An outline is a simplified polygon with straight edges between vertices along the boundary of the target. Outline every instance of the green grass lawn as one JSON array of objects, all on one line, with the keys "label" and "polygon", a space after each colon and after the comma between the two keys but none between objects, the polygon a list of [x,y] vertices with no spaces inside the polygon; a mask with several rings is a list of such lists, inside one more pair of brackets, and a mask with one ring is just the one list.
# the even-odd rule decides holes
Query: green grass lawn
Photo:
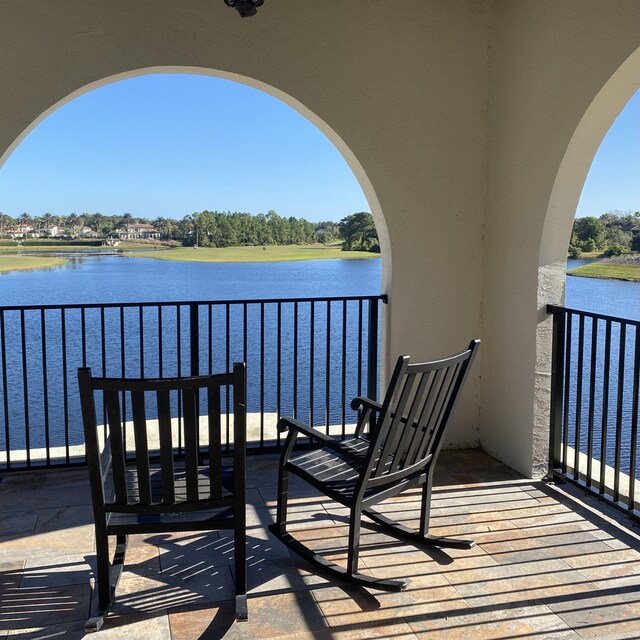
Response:
[{"label": "green grass lawn", "polygon": [[589,252],[584,251],[582,252],[579,259],[594,259],[598,258],[603,257],[603,254],[601,250]]},{"label": "green grass lawn", "polygon": [[64,258],[54,257],[26,256],[18,255],[0,255],[0,273],[15,271],[38,269],[44,269],[59,266],[68,261]]},{"label": "green grass lawn", "polygon": [[326,259],[358,259],[375,258],[381,255],[367,252],[341,251],[339,245],[287,245],[283,246],[211,248],[181,247],[164,251],[139,253],[128,253],[132,256],[153,258],[165,260],[203,262],[273,262]]},{"label": "green grass lawn", "polygon": [[631,281],[640,281],[640,265],[625,264],[610,262],[600,262],[586,265],[567,271],[567,275],[596,278],[617,279]]}]

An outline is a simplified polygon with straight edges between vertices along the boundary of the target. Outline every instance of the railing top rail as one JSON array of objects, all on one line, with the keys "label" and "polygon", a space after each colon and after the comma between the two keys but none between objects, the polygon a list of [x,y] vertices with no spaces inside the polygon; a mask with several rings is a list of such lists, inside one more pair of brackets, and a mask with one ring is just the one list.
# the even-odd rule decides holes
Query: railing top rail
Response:
[{"label": "railing top rail", "polygon": [[624,324],[640,327],[640,320],[637,320],[587,311],[557,305],[547,304],[547,314],[564,314],[569,313],[577,315],[601,320],[617,322]]},{"label": "railing top rail", "polygon": [[297,298],[284,298],[207,300],[161,301],[135,302],[93,303],[52,304],[44,305],[22,305],[0,306],[0,313],[7,311],[38,310],[54,310],[101,308],[129,308],[152,307],[179,307],[203,305],[231,305],[293,303],[354,301],[379,300],[387,304],[388,298],[386,294],[364,296],[332,296]]}]

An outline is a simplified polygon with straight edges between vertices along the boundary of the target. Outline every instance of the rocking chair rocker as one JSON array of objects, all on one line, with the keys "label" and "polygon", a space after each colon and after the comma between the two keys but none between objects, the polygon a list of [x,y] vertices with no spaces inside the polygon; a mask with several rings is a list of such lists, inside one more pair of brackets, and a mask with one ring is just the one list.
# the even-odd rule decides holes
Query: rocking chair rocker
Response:
[{"label": "rocking chair rocker", "polygon": [[[277,521],[268,528],[289,548],[330,575],[354,584],[386,591],[403,591],[408,581],[381,579],[358,573],[359,542],[361,519],[363,514],[381,526],[386,533],[419,545],[466,549],[474,546],[474,541],[429,535],[428,528],[434,466],[443,442],[443,435],[454,409],[480,341],[473,340],[466,351],[442,360],[409,364],[409,355],[398,358],[383,404],[359,396],[351,402],[352,409],[360,411],[354,437],[343,441],[337,440],[292,418],[282,418],[278,424],[279,430],[288,432],[280,460],[278,483]],[[295,539],[286,529],[287,519],[288,481],[290,472],[295,474],[335,501],[350,509],[347,567],[343,567],[331,562]],[[405,490],[423,485],[419,531],[415,531],[391,520],[374,510],[372,506]],[[294,452],[293,448],[300,433],[318,441],[316,449]],[[365,434],[366,425],[370,425],[370,434]]]}]

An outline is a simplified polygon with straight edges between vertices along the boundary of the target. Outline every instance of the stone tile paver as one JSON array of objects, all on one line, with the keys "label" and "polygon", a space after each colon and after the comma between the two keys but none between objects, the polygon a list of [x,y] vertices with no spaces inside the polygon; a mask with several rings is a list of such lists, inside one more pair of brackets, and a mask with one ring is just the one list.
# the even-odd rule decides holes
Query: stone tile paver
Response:
[{"label": "stone tile paver", "polygon": [[[470,550],[421,548],[395,540],[370,522],[362,528],[361,571],[381,577],[410,579],[406,590],[397,594],[354,589],[319,574],[280,543],[266,528],[274,520],[277,456],[248,457],[248,540],[249,622],[235,622],[232,538],[229,531],[131,536],[115,607],[96,640],[199,640],[271,638],[294,640],[438,639],[495,640],[532,638],[537,640],[640,639],[640,538],[628,529],[621,529],[612,517],[594,513],[592,507],[579,504],[559,489],[524,479],[478,451],[445,452],[437,469],[431,519],[431,533],[473,538],[477,544]],[[89,612],[94,556],[92,517],[85,469],[5,475],[0,487],[0,638],[85,639],[83,626]],[[341,564],[346,560],[348,511],[296,482],[291,483],[290,510],[292,535]],[[410,527],[418,524],[421,491],[413,490],[386,502],[380,510]]]}]

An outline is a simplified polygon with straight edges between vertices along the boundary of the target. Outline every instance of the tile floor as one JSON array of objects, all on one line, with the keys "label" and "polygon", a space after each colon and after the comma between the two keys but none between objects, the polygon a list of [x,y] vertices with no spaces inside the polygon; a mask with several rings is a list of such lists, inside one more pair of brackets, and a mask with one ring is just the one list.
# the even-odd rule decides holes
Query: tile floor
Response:
[{"label": "tile floor", "polygon": [[[250,456],[248,479],[249,622],[233,621],[233,542],[226,533],[142,536],[132,539],[116,605],[102,630],[93,636],[99,640],[169,640],[273,638],[296,640],[412,639],[465,640],[516,639],[640,638],[640,539],[631,524],[609,514],[599,514],[579,492],[526,480],[479,451],[444,452],[438,466],[432,518],[432,532],[474,537],[478,545],[469,551],[423,550],[399,543],[373,528],[363,528],[362,570],[381,576],[411,578],[408,590],[397,594],[351,589],[316,575],[265,530],[273,515],[276,473],[275,456]],[[86,470],[65,471],[5,474],[0,485],[0,638],[76,639],[86,637],[82,627],[90,611],[94,539]],[[295,536],[339,559],[346,543],[345,511],[298,484],[292,488]],[[383,510],[410,526],[418,516],[418,496],[415,492],[388,502]]]}]

